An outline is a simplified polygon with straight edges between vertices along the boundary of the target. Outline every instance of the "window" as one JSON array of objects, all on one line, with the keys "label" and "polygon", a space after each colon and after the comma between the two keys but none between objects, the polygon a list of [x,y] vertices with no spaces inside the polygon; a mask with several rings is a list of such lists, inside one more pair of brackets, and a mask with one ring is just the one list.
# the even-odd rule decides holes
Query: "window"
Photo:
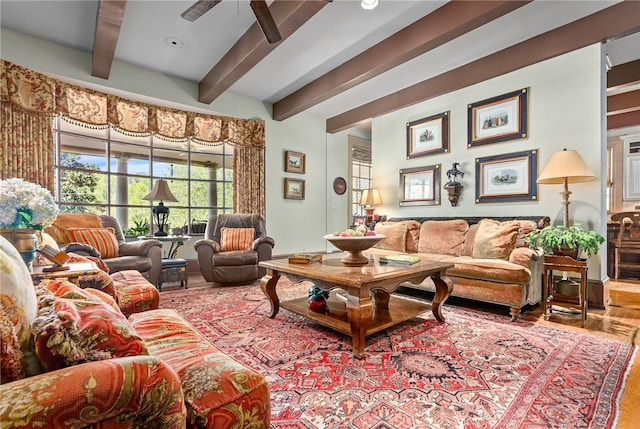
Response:
[{"label": "window", "polygon": [[350,179],[351,186],[350,193],[351,216],[349,220],[350,225],[354,216],[362,216],[365,212],[360,204],[360,200],[363,190],[367,189],[372,187],[372,169],[371,142],[351,136],[349,136],[349,156],[351,166]]},{"label": "window", "polygon": [[225,143],[215,144],[192,141],[170,141],[151,135],[134,135],[109,127],[98,129],[77,125],[59,117],[54,120],[56,193],[56,199],[62,211],[69,212],[85,211],[111,215],[117,218],[124,231],[136,235],[141,235],[145,225],[151,225],[151,207],[158,202],[150,202],[142,199],[149,191],[156,179],[165,178],[178,201],[165,204],[170,208],[169,229],[187,227],[189,233],[202,233],[204,225],[209,217],[217,214],[233,212],[233,147]]}]

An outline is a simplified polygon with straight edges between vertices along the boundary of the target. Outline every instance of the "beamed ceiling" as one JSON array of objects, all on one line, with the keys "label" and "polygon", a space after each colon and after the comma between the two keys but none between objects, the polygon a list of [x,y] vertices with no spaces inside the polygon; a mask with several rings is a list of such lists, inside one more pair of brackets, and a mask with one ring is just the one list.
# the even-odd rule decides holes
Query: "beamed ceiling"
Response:
[{"label": "beamed ceiling", "polygon": [[414,1],[382,0],[372,12],[361,9],[358,1],[340,0],[272,1],[267,4],[283,40],[272,44],[267,41],[247,0],[223,0],[193,22],[179,16],[196,0],[174,1],[127,0],[49,1],[1,0],[0,7],[2,27],[92,53],[91,75],[108,80],[115,60],[132,64],[199,83],[198,101],[209,105],[227,90],[272,105],[274,120],[283,121],[302,112],[308,112],[326,119],[326,131],[331,133],[365,125],[374,117],[603,41],[613,67],[607,77],[610,90],[608,108],[609,128],[622,128],[640,124],[640,1]]}]

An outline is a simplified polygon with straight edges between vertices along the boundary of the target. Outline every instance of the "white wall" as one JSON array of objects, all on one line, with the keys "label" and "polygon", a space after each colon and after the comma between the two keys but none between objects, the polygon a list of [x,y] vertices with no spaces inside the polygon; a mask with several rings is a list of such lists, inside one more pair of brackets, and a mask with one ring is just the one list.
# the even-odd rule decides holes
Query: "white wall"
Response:
[{"label": "white wall", "polygon": [[[326,241],[322,238],[326,232],[326,202],[328,189],[326,183],[326,145],[325,122],[320,118],[304,113],[282,122],[270,120],[271,107],[257,101],[226,92],[209,106],[197,101],[197,84],[127,64],[114,61],[108,81],[91,76],[91,54],[68,48],[2,28],[0,32],[0,52],[3,59],[25,67],[94,89],[149,103],[216,114],[245,118],[265,119],[267,149],[266,154],[266,212],[267,230],[277,243],[273,254],[284,254],[305,251],[326,250]],[[307,169],[305,175],[284,173],[284,150],[298,151],[306,154]],[[284,177],[305,179],[306,189],[306,200],[285,200],[283,187]],[[179,256],[193,258],[192,242],[180,249]]]},{"label": "white wall", "polygon": [[[570,184],[570,220],[605,235],[606,225],[604,221],[602,166],[604,147],[604,135],[602,101],[603,88],[600,45],[595,45],[535,65],[373,119],[372,142],[374,185],[380,189],[384,205],[377,208],[376,212],[390,216],[472,216],[549,215],[553,224],[562,224],[563,210],[561,195],[562,185],[538,185],[539,201],[480,204],[475,203],[475,158],[538,148],[538,173],[542,170],[553,153],[564,148],[577,150],[599,179],[591,182]],[[467,148],[467,105],[522,88],[529,88],[528,110],[529,114],[529,136],[524,139]],[[461,163],[460,169],[466,174],[460,181],[464,186],[457,208],[451,206],[443,189],[441,206],[399,207],[399,169],[441,164],[442,186],[446,181],[446,172],[454,161]],[[450,110],[450,153],[435,155],[406,160],[406,123]],[[601,273],[599,257],[594,257],[590,263],[589,273],[591,278],[603,278],[607,272]],[[600,256],[605,257],[605,252],[601,251]]]}]

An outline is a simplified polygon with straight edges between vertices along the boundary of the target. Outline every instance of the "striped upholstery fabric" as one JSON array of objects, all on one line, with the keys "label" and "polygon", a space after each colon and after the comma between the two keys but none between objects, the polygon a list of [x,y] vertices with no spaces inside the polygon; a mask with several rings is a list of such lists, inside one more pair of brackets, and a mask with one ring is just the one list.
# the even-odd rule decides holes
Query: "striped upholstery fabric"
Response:
[{"label": "striped upholstery fabric", "polygon": [[221,230],[221,247],[222,251],[246,250],[250,250],[254,239],[254,228],[231,228],[223,227]]},{"label": "striped upholstery fabric", "polygon": [[106,259],[118,257],[118,251],[119,247],[114,232],[114,228],[70,228],[66,231],[72,242],[77,242],[87,244],[92,246],[99,252],[102,259]]}]

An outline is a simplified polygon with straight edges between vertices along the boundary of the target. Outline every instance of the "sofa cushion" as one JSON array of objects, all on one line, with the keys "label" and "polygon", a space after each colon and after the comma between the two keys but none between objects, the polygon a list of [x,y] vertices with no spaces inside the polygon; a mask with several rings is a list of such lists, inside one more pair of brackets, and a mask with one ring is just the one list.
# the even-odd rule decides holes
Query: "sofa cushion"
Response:
[{"label": "sofa cushion", "polygon": [[221,227],[221,249],[224,253],[226,251],[245,250],[250,250],[254,239],[255,229],[253,228],[235,228]]},{"label": "sofa cushion", "polygon": [[[64,280],[63,286],[56,282],[43,282],[35,288],[40,302],[39,314],[32,326],[36,352],[44,368],[48,371],[86,362],[128,356],[134,356],[147,353],[144,343],[128,323],[120,311],[113,308],[114,303],[109,296],[99,291],[91,289],[84,290]],[[56,291],[61,296],[57,297],[47,287]]]},{"label": "sofa cushion", "polygon": [[527,284],[531,279],[531,271],[523,266],[500,259],[480,259],[462,256],[460,257],[446,257],[439,260],[442,262],[449,262],[454,264],[454,267],[447,270],[447,275],[454,277],[461,277],[503,283],[508,283]]},{"label": "sofa cushion", "polygon": [[475,223],[477,224],[470,225],[465,238],[465,242],[462,251],[461,256],[473,256],[473,247],[479,224]]},{"label": "sofa cushion", "polygon": [[212,345],[173,309],[160,309],[131,315],[129,319],[132,325],[144,340],[151,354],[160,358],[171,366],[181,379],[190,427],[263,427],[263,422],[269,420],[269,403],[270,399],[268,386],[263,376],[222,352]]},{"label": "sofa cushion", "polygon": [[449,255],[454,256],[460,256],[463,248],[466,233],[469,227],[467,221],[463,219],[455,219],[457,220],[437,221],[424,221],[421,226],[420,233],[420,240],[418,246],[418,252],[423,253],[432,253]]},{"label": "sofa cushion", "polygon": [[102,259],[108,259],[118,257],[118,245],[113,228],[68,228],[67,233],[71,241],[87,244],[95,248],[99,252]]},{"label": "sofa cushion", "polygon": [[475,237],[472,257],[480,259],[508,259],[515,246],[518,235],[520,224],[516,221],[508,221],[502,222],[492,219],[484,219],[479,222],[478,230]]},{"label": "sofa cushion", "polygon": [[407,231],[408,227],[406,222],[380,222],[375,225],[375,230],[376,234],[380,234],[385,236],[385,238],[374,245],[375,248],[391,250],[401,252],[407,252]]}]

